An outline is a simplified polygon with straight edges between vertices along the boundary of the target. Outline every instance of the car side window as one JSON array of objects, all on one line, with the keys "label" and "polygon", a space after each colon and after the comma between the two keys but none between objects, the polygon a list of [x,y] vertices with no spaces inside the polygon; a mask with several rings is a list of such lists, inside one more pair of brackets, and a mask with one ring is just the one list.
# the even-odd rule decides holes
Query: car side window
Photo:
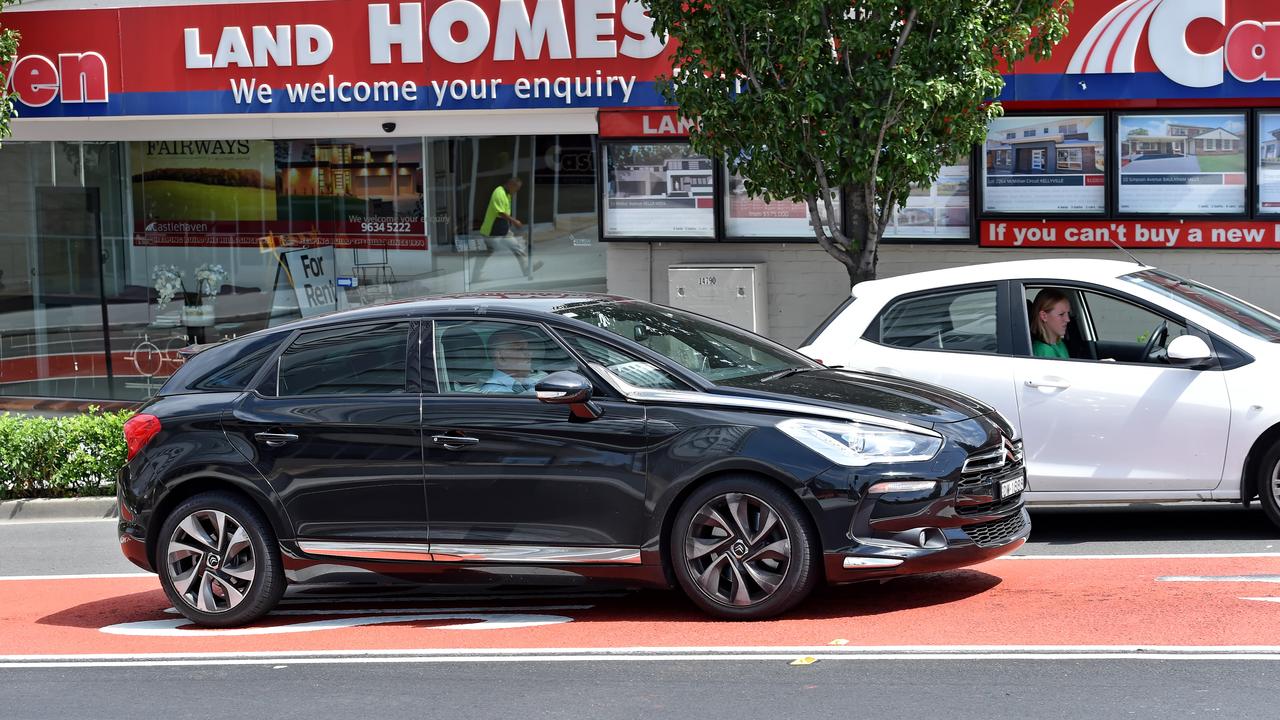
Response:
[{"label": "car side window", "polygon": [[539,326],[511,322],[458,320],[460,321],[437,321],[434,332],[436,367],[441,392],[524,396],[533,397],[536,383],[551,373],[564,370],[582,371],[570,354]]},{"label": "car side window", "polygon": [[406,359],[409,322],[393,322],[338,327],[301,333],[280,356],[277,383],[279,396],[406,393]]},{"label": "car side window", "polygon": [[686,390],[688,386],[675,378],[666,371],[639,357],[593,339],[573,333],[561,333],[566,342],[575,350],[590,361],[602,365],[631,385],[642,388],[653,389]]},{"label": "car side window", "polygon": [[994,286],[910,297],[893,303],[881,315],[878,322],[879,340],[882,344],[909,349],[928,349],[958,352],[997,353],[997,294]]},{"label": "car side window", "polygon": [[1092,339],[1096,343],[1098,359],[1122,362],[1163,362],[1165,350],[1172,339],[1189,333],[1188,328],[1184,325],[1140,306],[1105,294],[1085,291],[1081,293],[1092,329]]}]

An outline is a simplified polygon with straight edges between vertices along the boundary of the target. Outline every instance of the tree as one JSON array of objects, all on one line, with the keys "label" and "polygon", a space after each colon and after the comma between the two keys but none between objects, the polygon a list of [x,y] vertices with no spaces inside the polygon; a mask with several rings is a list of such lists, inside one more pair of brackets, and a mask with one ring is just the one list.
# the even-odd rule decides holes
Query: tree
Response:
[{"label": "tree", "polygon": [[[9,124],[10,117],[16,114],[14,107],[14,95],[8,91],[9,79],[6,73],[12,66],[13,60],[17,53],[18,42],[20,37],[18,32],[8,28],[0,27],[0,142],[11,135]],[[19,2],[21,0],[0,0],[0,12],[6,6]]]},{"label": "tree", "polygon": [[[673,73],[662,86],[667,100],[677,105],[681,116],[697,122],[690,130],[691,146],[707,156],[727,158],[732,170],[745,176],[747,191],[764,198],[806,202],[818,244],[845,266],[852,284],[875,277],[879,240],[894,211],[905,203],[912,184],[931,184],[944,164],[965,155],[974,144],[985,140],[988,123],[1003,112],[995,99],[1005,85],[999,70],[1028,55],[1042,60],[1065,35],[1072,0],[786,0],[704,0],[673,1],[645,0],[656,32],[674,39]],[[844,188],[847,235],[833,207],[832,192]]]}]

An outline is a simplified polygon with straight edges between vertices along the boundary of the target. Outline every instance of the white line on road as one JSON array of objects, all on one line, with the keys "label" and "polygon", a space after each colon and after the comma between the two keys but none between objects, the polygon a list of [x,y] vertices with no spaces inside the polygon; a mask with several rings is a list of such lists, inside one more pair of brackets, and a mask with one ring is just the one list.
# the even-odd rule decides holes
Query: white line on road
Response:
[{"label": "white line on road", "polygon": [[997,558],[997,560],[1115,560],[1138,559],[1210,559],[1233,558],[1280,558],[1280,552],[1242,552],[1238,553],[1162,553],[1140,554],[1095,554],[1061,555],[1050,554],[1036,555],[1010,555]]},{"label": "white line on road", "polygon": [[1280,660],[1280,646],[877,646],[834,649],[828,646],[810,647],[738,647],[642,648],[508,649],[290,652],[221,653],[193,654],[27,655],[0,656],[0,668],[47,668],[317,664],[531,662],[676,661],[792,661],[801,657],[821,660],[1151,660]]},{"label": "white line on road", "polygon": [[153,573],[137,572],[135,573],[113,573],[91,574],[46,575],[0,576],[0,581],[46,580],[68,580],[109,578],[158,577]]}]

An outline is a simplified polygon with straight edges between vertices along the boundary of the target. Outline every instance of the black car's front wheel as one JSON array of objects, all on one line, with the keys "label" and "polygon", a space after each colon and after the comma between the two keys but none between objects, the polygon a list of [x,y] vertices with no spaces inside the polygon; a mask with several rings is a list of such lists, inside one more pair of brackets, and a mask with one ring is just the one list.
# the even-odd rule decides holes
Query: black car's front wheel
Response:
[{"label": "black car's front wheel", "polygon": [[725,619],[752,620],[777,615],[796,605],[810,593],[819,577],[815,539],[804,517],[805,511],[794,494],[758,477],[727,475],[697,489],[684,501],[673,522],[669,543],[674,572],[684,592],[706,612]]},{"label": "black car's front wheel", "polygon": [[230,627],[249,623],[265,614],[277,603],[285,588],[282,565],[275,534],[261,512],[243,497],[226,492],[208,492],[191,497],[175,508],[161,528],[157,553],[157,566],[163,588],[176,609],[197,624],[210,627]]}]

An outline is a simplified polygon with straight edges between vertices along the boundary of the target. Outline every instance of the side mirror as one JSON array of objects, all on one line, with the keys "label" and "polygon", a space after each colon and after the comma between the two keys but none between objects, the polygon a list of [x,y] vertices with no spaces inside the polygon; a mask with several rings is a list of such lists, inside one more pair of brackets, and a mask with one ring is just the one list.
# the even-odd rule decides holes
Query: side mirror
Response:
[{"label": "side mirror", "polygon": [[585,420],[594,420],[603,414],[602,409],[591,401],[593,387],[589,380],[576,372],[568,371],[558,371],[547,376],[535,385],[536,398],[541,402],[551,404],[568,404],[573,418]]},{"label": "side mirror", "polygon": [[1187,367],[1204,367],[1213,357],[1213,352],[1205,341],[1199,337],[1192,335],[1184,335],[1173,339],[1167,347],[1167,357],[1171,365]]}]

